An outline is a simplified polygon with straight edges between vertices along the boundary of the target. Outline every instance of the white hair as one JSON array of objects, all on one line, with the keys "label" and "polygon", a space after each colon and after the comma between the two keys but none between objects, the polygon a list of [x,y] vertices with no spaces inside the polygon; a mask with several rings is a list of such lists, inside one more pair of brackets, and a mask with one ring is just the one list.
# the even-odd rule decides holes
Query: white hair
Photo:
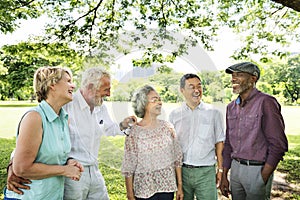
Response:
[{"label": "white hair", "polygon": [[96,67],[92,68],[89,68],[84,71],[82,75],[81,82],[81,87],[82,89],[87,88],[91,83],[95,89],[97,89],[101,87],[101,81],[100,81],[102,77],[109,77],[110,79],[110,75],[107,71],[100,67]]}]

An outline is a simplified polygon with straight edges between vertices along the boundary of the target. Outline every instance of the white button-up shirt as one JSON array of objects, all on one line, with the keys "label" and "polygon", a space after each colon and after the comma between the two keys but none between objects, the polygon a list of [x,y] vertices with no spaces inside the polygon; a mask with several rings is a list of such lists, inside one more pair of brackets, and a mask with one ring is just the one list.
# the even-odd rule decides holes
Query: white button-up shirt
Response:
[{"label": "white button-up shirt", "polygon": [[225,140],[223,116],[219,110],[215,109],[212,105],[202,102],[192,111],[185,103],[180,107],[176,109],[171,112],[169,118],[170,122],[174,125],[178,139],[182,148],[183,154],[183,163],[190,165],[199,166],[210,166],[216,163],[215,143],[222,142]]},{"label": "white button-up shirt", "polygon": [[77,160],[85,166],[94,165],[98,165],[98,154],[100,146],[100,137],[104,135],[109,136],[122,135],[122,134],[117,123],[113,122],[108,113],[108,111],[105,105],[97,106],[94,109],[92,113],[91,113],[89,105],[86,102],[79,90],[74,94],[73,101],[65,105],[64,109],[65,108],[69,115],[69,121],[70,137],[72,145],[71,151],[69,156]]}]

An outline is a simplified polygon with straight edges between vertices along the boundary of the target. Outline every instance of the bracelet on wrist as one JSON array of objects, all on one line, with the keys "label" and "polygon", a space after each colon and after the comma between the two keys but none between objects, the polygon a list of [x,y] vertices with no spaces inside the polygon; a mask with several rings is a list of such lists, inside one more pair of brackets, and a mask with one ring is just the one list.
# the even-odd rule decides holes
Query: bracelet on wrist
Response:
[{"label": "bracelet on wrist", "polygon": [[218,173],[223,173],[223,169],[222,168],[218,168]]},{"label": "bracelet on wrist", "polygon": [[11,167],[13,163],[11,159],[6,169],[7,173],[8,173],[8,171],[10,167],[10,165]]},{"label": "bracelet on wrist", "polygon": [[67,165],[69,160],[74,159],[73,157],[68,157],[66,161],[65,165]]},{"label": "bracelet on wrist", "polygon": [[125,132],[127,131],[122,130],[124,131],[122,131],[124,135],[128,136],[130,135]]}]

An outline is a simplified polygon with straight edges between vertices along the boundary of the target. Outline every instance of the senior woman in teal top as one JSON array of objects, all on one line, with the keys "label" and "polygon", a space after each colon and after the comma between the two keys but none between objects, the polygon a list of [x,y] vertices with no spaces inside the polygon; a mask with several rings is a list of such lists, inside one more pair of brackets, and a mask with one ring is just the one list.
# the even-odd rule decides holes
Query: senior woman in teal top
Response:
[{"label": "senior woman in teal top", "polygon": [[72,75],[69,70],[57,67],[42,67],[35,72],[34,79],[34,88],[36,92],[37,99],[40,104],[26,113],[20,123],[18,131],[16,148],[13,160],[13,172],[18,176],[31,180],[30,190],[23,190],[24,194],[20,195],[7,189],[5,199],[57,199],[55,200],[63,199],[64,183],[64,178],[67,177],[75,180],[79,180],[83,169],[80,163],[72,159],[67,162],[68,154],[71,149],[71,145],[69,136],[68,121],[68,116],[62,107],[64,105],[72,100],[72,93],[75,87],[72,81]]}]

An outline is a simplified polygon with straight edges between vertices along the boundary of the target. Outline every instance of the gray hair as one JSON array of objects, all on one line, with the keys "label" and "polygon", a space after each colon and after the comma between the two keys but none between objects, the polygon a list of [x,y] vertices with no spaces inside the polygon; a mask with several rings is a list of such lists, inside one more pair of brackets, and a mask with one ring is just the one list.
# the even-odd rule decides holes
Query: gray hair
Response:
[{"label": "gray hair", "polygon": [[147,96],[151,91],[155,91],[155,90],[152,86],[146,85],[136,91],[133,96],[131,102],[132,100],[132,106],[137,117],[143,118],[145,114],[145,108],[148,102],[148,100]]},{"label": "gray hair", "polygon": [[93,67],[95,68],[89,68],[84,71],[82,75],[81,82],[81,87],[82,89],[86,88],[91,84],[92,84],[94,89],[98,89],[100,88],[102,83],[100,82],[101,78],[105,77],[105,76],[110,78],[110,74],[107,71],[102,68],[98,67]]}]

